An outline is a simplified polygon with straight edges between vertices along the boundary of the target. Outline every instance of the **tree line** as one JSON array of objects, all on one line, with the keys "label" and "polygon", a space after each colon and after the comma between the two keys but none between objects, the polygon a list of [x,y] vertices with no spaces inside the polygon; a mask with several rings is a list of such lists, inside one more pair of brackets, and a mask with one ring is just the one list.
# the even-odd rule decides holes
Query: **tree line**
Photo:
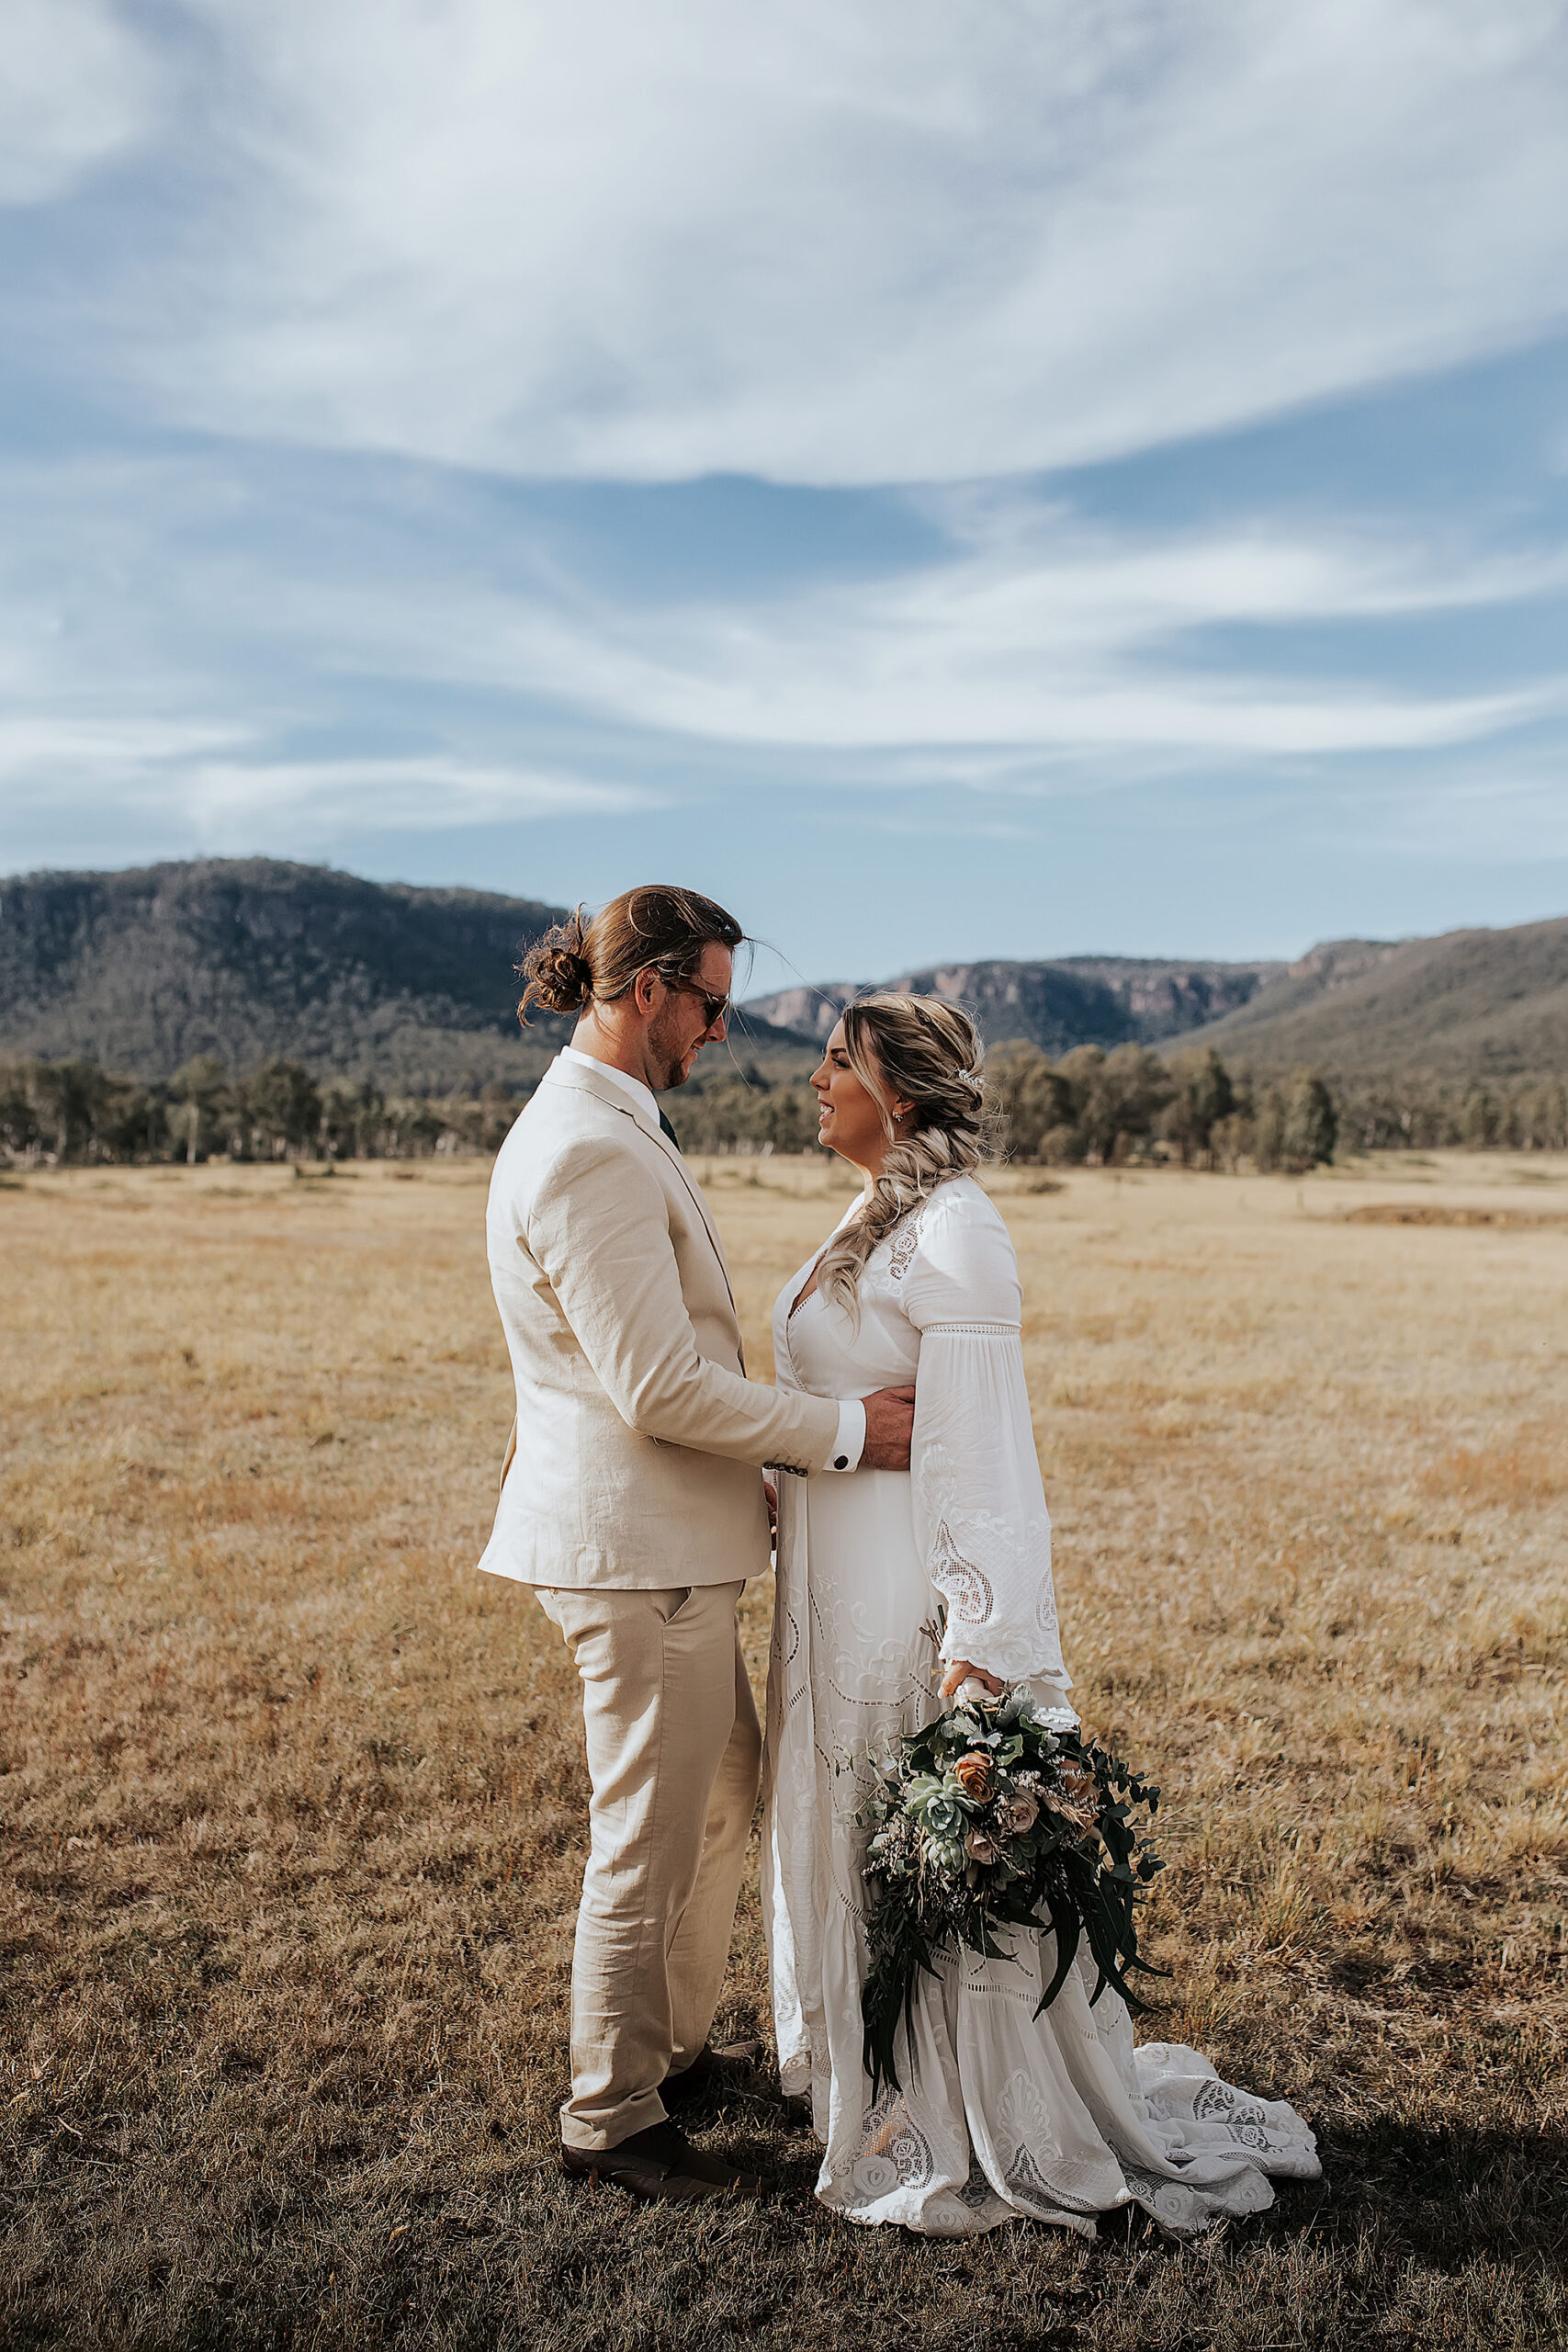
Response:
[{"label": "tree line", "polygon": [[[1334,1080],[1305,1068],[1280,1080],[1231,1071],[1213,1046],[1159,1055],[1144,1046],[1079,1046],[1055,1062],[1029,1043],[1007,1042],[987,1059],[994,1143],[1007,1159],[1048,1166],[1171,1160],[1189,1167],[1303,1171],[1348,1151],[1450,1147],[1568,1150],[1568,1084],[1552,1079],[1472,1085],[1436,1081]],[[301,1063],[276,1056],[238,1078],[215,1056],[199,1057],[160,1085],[113,1076],[83,1060],[0,1064],[0,1152],[12,1162],[95,1162],[392,1159],[494,1152],[526,1093],[496,1082],[430,1097],[389,1097],[372,1082],[318,1081]],[[696,1153],[797,1153],[816,1146],[817,1102],[803,1080],[771,1080],[756,1068],[719,1067],[671,1102],[684,1149]]]},{"label": "tree line", "polygon": [[243,1077],[235,1079],[218,1057],[206,1056],[191,1060],[164,1083],[146,1084],[104,1072],[89,1062],[20,1060],[0,1067],[0,1148],[11,1160],[66,1163],[203,1160],[220,1155],[234,1160],[391,1159],[495,1151],[514,1118],[524,1094],[499,1085],[446,1097],[389,1098],[373,1082],[317,1081],[301,1063],[275,1056]]},{"label": "tree line", "polygon": [[1254,1089],[1247,1080],[1232,1074],[1213,1046],[1163,1057],[1144,1046],[1077,1046],[1054,1064],[1031,1044],[1014,1043],[998,1047],[987,1063],[1004,1148],[1009,1159],[1054,1165],[1122,1164],[1134,1159],[1169,1159],[1184,1166],[1236,1168],[1247,1160],[1260,1170],[1303,1170],[1333,1160],[1339,1127],[1335,1102],[1325,1080],[1314,1070],[1300,1069],[1285,1081]]}]

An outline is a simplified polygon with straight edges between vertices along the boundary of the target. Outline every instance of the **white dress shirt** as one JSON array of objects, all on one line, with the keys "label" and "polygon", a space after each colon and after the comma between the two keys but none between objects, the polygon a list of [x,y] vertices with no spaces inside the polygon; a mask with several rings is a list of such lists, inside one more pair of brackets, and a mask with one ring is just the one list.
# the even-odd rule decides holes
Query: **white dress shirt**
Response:
[{"label": "white dress shirt", "polygon": [[[840,1399],[838,1438],[830,1469],[848,1472],[858,1468],[865,1440],[866,1420],[863,1402],[857,1398]],[[560,1049],[563,1057],[593,1069],[626,1094],[631,1102],[652,1114],[657,1123],[660,1109],[653,1092],[644,1082],[615,1066],[567,1046]]]}]

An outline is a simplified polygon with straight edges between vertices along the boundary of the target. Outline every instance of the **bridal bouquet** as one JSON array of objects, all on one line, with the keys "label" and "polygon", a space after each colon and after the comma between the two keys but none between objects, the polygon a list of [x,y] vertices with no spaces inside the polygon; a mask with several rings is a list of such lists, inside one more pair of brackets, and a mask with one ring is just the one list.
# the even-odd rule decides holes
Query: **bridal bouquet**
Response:
[{"label": "bridal bouquet", "polygon": [[920,1971],[934,1973],[937,1952],[962,1944],[989,1958],[1010,1958],[994,1940],[997,1928],[1052,1929],[1056,1938],[1056,1967],[1034,2015],[1054,2001],[1084,1939],[1099,1970],[1093,2001],[1111,1984],[1133,2008],[1141,2007],[1125,1981],[1129,1968],[1161,1974],[1138,1957],[1134,1904],[1164,1864],[1133,1821],[1135,1805],[1156,1812],[1160,1792],[1082,1733],[1050,1730],[1023,1692],[992,1698],[960,1695],[929,1727],[899,1743],[897,1753],[878,1770],[876,1793],[857,1818],[873,1831],[865,1868],[870,1965],[863,1994],[864,2057],[874,2096],[885,2080],[897,2089],[893,2052],[898,2018],[909,2018]]}]

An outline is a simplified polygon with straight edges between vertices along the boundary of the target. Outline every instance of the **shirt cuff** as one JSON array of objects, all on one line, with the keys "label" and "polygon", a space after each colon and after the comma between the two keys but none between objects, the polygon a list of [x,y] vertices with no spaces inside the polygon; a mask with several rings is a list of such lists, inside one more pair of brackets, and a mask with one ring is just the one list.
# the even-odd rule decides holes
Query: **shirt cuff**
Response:
[{"label": "shirt cuff", "polygon": [[857,1399],[840,1400],[838,1431],[832,1457],[828,1466],[834,1471],[850,1472],[858,1467],[864,1446],[866,1429],[866,1418],[863,1401]]}]

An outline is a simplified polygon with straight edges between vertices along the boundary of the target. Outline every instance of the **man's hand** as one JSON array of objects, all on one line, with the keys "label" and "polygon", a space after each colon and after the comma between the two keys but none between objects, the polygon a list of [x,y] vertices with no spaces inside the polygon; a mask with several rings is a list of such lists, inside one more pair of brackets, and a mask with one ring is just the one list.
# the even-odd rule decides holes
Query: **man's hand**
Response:
[{"label": "man's hand", "polygon": [[771,1542],[776,1544],[778,1513],[778,1488],[775,1480],[763,1471],[762,1484],[768,1514]]},{"label": "man's hand", "polygon": [[860,1461],[860,1467],[907,1472],[909,1466],[915,1390],[909,1387],[877,1391],[864,1399],[866,1423],[865,1439]]}]

